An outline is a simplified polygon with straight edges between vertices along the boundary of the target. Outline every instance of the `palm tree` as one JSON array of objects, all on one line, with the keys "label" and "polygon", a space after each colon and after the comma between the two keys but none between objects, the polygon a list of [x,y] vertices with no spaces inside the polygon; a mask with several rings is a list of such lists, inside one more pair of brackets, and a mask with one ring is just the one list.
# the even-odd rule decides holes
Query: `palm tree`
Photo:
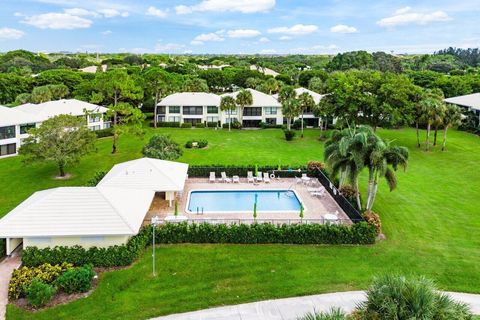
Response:
[{"label": "palm tree", "polygon": [[253,103],[253,99],[251,91],[243,89],[238,92],[238,93],[235,101],[239,108],[240,118],[240,122],[242,122],[243,116],[243,111],[245,107],[245,106],[252,105]]},{"label": "palm tree", "polygon": [[282,103],[282,113],[287,119],[287,130],[290,131],[291,129],[291,125],[292,119],[298,116],[299,112],[299,104],[297,99],[295,98],[291,98],[284,100]]},{"label": "palm tree", "polygon": [[280,90],[279,92],[278,99],[279,102],[282,103],[287,100],[296,97],[296,94],[294,88],[291,86],[283,86]]},{"label": "palm tree", "polygon": [[425,144],[426,146],[426,151],[429,151],[431,126],[436,123],[440,122],[444,111],[445,105],[443,101],[443,94],[437,90],[427,90],[424,95],[423,99],[419,103],[422,109],[422,119],[427,125],[427,132]]},{"label": "palm tree", "polygon": [[263,85],[265,89],[270,95],[277,92],[280,88],[280,83],[274,78],[268,78],[264,83]]},{"label": "palm tree", "polygon": [[231,111],[236,109],[237,107],[235,100],[232,96],[226,95],[228,96],[223,96],[221,99],[220,106],[220,110],[228,113],[228,127],[230,132],[231,130]]},{"label": "palm tree", "polygon": [[304,112],[307,110],[311,110],[315,107],[315,103],[312,96],[309,93],[305,92],[301,94],[300,94],[298,98],[299,104],[299,111],[301,115],[301,136],[303,139],[304,133]]},{"label": "palm tree", "polygon": [[443,119],[444,131],[442,147],[442,151],[444,151],[446,147],[447,133],[448,128],[450,127],[457,126],[461,124],[462,116],[462,114],[459,108],[455,105],[450,105],[446,108]]}]

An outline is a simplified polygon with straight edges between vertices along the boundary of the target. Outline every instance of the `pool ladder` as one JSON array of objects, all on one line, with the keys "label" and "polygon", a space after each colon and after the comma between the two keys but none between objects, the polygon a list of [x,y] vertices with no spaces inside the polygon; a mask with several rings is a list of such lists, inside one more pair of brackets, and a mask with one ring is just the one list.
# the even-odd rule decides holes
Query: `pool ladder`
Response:
[{"label": "pool ladder", "polygon": [[201,207],[201,211],[200,210],[199,211],[200,207],[197,206],[196,211],[197,215],[202,214],[203,216],[204,212],[204,207]]}]

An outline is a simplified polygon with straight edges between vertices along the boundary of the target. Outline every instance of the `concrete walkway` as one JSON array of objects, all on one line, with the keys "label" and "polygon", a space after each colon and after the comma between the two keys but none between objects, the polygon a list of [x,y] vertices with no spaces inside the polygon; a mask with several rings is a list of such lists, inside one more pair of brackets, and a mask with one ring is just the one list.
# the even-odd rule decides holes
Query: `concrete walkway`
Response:
[{"label": "concrete walkway", "polygon": [[21,258],[18,256],[13,256],[15,257],[5,258],[0,264],[0,320],[5,320],[6,306],[8,302],[8,287],[11,276],[13,270],[19,267],[21,263]]},{"label": "concrete walkway", "polygon": [[[258,320],[294,320],[303,315],[314,310],[319,311],[327,311],[334,306],[342,309],[347,312],[353,311],[357,304],[365,299],[365,293],[362,291],[351,291],[349,292],[344,292],[307,296],[273,300],[269,300],[251,303],[214,308],[154,318],[153,320]],[[468,304],[474,314],[480,314],[480,294],[474,294],[455,293],[447,292],[454,299]]]}]

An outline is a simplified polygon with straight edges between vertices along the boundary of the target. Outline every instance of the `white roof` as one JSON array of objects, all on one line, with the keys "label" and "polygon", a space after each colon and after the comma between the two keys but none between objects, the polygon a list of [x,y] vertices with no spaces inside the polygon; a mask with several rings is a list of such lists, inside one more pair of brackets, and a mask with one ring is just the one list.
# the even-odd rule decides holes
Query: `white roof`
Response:
[{"label": "white roof", "polygon": [[17,238],[28,237],[73,236],[131,235],[137,234],[153,200],[154,192],[149,190],[139,190],[99,187],[60,187],[37,192],[32,195],[0,220],[0,237],[13,237]]},{"label": "white roof", "polygon": [[29,114],[16,109],[2,106],[0,106],[0,126],[6,126],[24,124],[40,122],[39,118],[35,115]]},{"label": "white roof", "polygon": [[266,75],[270,75],[275,77],[280,74],[279,73],[269,68],[263,68],[255,65],[251,65],[250,68],[250,70],[256,70]]},{"label": "white roof", "polygon": [[[79,69],[80,71],[88,73],[96,73],[98,67],[94,65],[90,66],[89,66]],[[105,64],[104,63],[101,67],[103,72],[105,72],[107,69],[107,65]]]},{"label": "white roof", "polygon": [[462,106],[472,108],[470,109],[480,110],[480,93],[475,93],[473,94],[472,94],[460,96],[448,98],[444,100],[445,102]]},{"label": "white roof", "polygon": [[13,108],[13,109],[27,113],[31,115],[35,115],[40,121],[44,121],[55,116],[62,114],[69,114],[75,116],[81,116],[85,114],[84,110],[92,112],[103,113],[107,112],[107,108],[86,102],[74,99],[63,99],[37,104],[33,104],[29,103],[18,106]]},{"label": "white roof", "polygon": [[[295,91],[297,97],[303,93],[305,93],[305,92],[311,95],[316,105],[317,104],[321,101],[320,100],[326,95],[323,95],[308,89],[303,87],[300,87],[293,90]],[[272,96],[276,99],[278,99],[278,93],[273,95]]]},{"label": "white roof", "polygon": [[[256,90],[252,89],[248,88],[250,89],[244,89],[251,92],[252,96],[253,103],[252,103],[251,107],[281,107],[281,105],[278,101],[278,100],[273,97],[272,96]],[[223,94],[222,96],[231,96],[235,98],[237,98],[236,97],[240,91],[235,91],[237,92]]]},{"label": "white roof", "polygon": [[220,106],[220,97],[217,95],[212,93],[198,92],[183,92],[172,94],[162,99],[158,104],[158,106]]},{"label": "white roof", "polygon": [[130,188],[134,189],[151,190],[159,192],[168,191],[182,191],[187,178],[188,164],[170,161],[148,158],[143,158],[118,164],[113,167],[99,183],[98,186],[105,187]]}]

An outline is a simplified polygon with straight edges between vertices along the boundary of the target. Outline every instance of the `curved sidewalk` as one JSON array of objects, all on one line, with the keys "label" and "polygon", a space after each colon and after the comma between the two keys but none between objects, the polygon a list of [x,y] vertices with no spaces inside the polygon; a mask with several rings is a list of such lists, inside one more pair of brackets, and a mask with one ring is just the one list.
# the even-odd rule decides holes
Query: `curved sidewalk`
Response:
[{"label": "curved sidewalk", "polygon": [[[220,307],[179,314],[174,314],[155,318],[151,320],[254,320],[294,320],[303,315],[314,310],[319,311],[327,311],[334,306],[342,309],[347,312],[353,311],[357,304],[365,299],[365,295],[364,291],[350,291],[348,292],[343,292],[306,296],[272,300],[268,300],[244,304]],[[480,314],[480,294],[471,294],[446,292],[454,299],[468,304],[474,314]]]}]

